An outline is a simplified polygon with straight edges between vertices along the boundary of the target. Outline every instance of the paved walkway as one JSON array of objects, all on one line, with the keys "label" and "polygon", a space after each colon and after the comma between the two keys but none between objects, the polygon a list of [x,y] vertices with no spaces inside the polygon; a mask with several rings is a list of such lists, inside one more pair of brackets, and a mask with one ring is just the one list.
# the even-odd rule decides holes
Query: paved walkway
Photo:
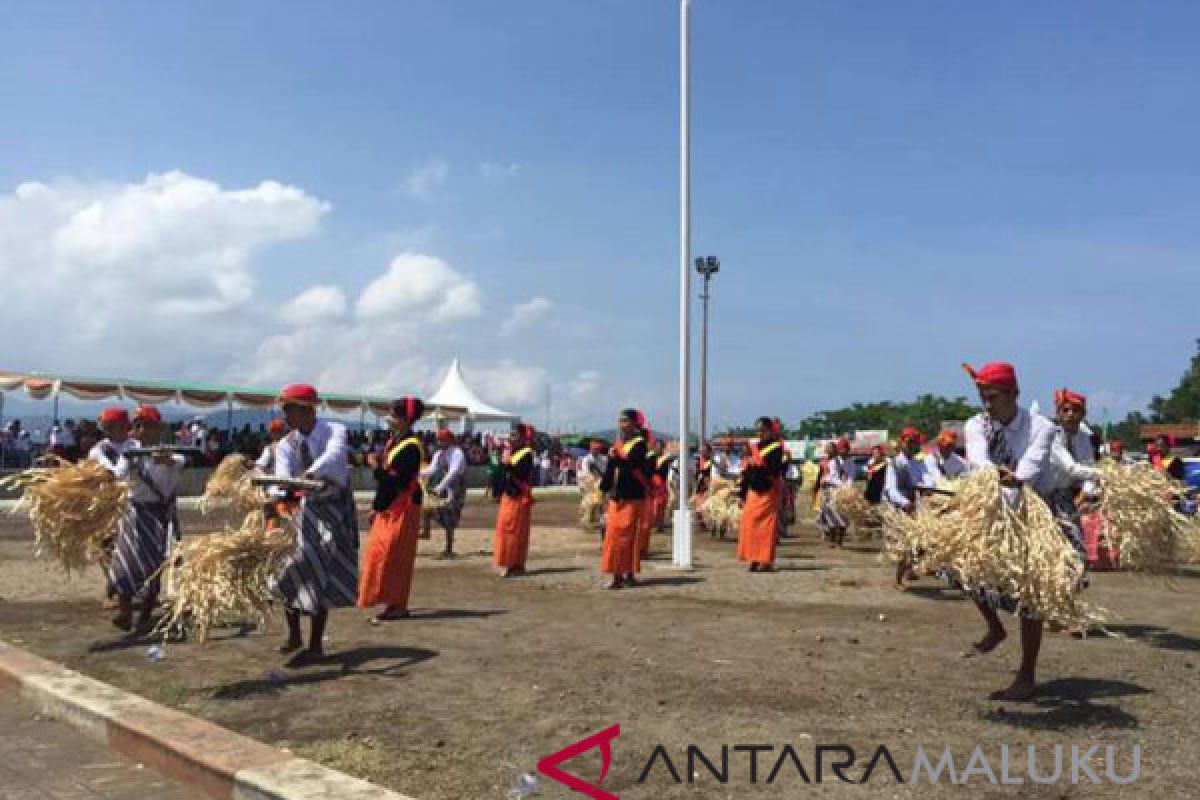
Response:
[{"label": "paved walkway", "polygon": [[0,694],[0,800],[196,800],[201,796],[163,778],[149,768],[141,769],[86,737],[65,723],[39,716],[11,695]]}]

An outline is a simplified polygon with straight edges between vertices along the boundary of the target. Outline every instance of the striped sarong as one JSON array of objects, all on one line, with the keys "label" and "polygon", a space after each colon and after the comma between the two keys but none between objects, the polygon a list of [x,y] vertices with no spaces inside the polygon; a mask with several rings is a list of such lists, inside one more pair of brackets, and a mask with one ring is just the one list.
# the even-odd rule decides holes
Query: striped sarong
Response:
[{"label": "striped sarong", "polygon": [[160,569],[166,557],[168,544],[168,538],[174,516],[173,506],[169,503],[140,503],[134,502],[130,507],[119,526],[109,571],[109,580],[118,595],[133,597],[143,590],[149,594],[157,594],[160,589]]},{"label": "striped sarong", "polygon": [[823,533],[827,535],[836,530],[845,530],[849,526],[838,510],[833,498],[834,488],[828,488],[822,489],[820,509],[817,524]]},{"label": "striped sarong", "polygon": [[441,506],[434,511],[434,517],[440,526],[447,530],[452,531],[456,530],[460,523],[462,513],[466,500],[466,481],[464,477],[454,482],[448,487],[448,495]]},{"label": "striped sarong", "polygon": [[277,575],[272,587],[289,609],[303,614],[312,615],[324,609],[355,606],[357,597],[358,575],[358,526],[352,495],[347,491],[312,493],[303,499],[297,512],[298,521],[297,548]]}]

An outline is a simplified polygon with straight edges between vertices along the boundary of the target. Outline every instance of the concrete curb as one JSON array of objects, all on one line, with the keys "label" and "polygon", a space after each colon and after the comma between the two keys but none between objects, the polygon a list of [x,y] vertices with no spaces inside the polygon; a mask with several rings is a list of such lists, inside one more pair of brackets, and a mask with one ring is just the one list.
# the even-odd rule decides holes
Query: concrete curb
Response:
[{"label": "concrete curb", "polygon": [[12,692],[44,714],[66,721],[112,750],[218,800],[413,800],[402,795],[291,755],[257,741],[90,678],[0,641],[0,691]]}]

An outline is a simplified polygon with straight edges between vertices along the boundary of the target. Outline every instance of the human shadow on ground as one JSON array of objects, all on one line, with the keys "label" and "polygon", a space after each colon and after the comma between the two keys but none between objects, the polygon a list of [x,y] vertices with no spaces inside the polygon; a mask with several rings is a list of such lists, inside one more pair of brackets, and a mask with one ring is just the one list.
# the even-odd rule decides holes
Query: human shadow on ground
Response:
[{"label": "human shadow on ground", "polygon": [[955,589],[945,586],[925,586],[909,585],[905,591],[896,594],[904,594],[926,599],[949,602],[962,602],[966,599],[961,590]]},{"label": "human shadow on ground", "polygon": [[[135,632],[119,634],[114,638],[94,642],[88,646],[87,652],[97,654],[122,651],[140,646],[164,643],[163,631]],[[205,639],[210,642],[216,642],[247,638],[259,628],[254,622],[244,621],[235,624],[225,625],[210,630]],[[181,639],[175,630],[165,639],[165,644],[179,644],[195,640],[195,633],[189,627],[186,637]],[[158,619],[154,621],[157,626]]]},{"label": "human shadow on ground", "polygon": [[704,582],[703,578],[688,576],[665,576],[661,577],[656,577],[642,578],[638,580],[639,586],[644,587],[673,586],[680,586],[694,584]]},{"label": "human shadow on ground", "polygon": [[1151,690],[1139,685],[1120,680],[1075,677],[1054,680],[1041,685],[1031,708],[1029,704],[1013,704],[1000,701],[984,716],[988,721],[1031,729],[1061,731],[1074,728],[1091,727],[1130,729],[1141,727],[1136,716],[1115,705],[1095,704],[1095,700],[1111,699],[1149,694]]},{"label": "human shadow on ground", "polygon": [[1105,625],[1108,631],[1142,642],[1161,649],[1185,652],[1200,652],[1200,638],[1193,637],[1174,632],[1161,626],[1151,625],[1129,624],[1131,625]]},{"label": "human shadow on ground", "polygon": [[[396,677],[409,667],[438,656],[439,652],[431,649],[388,646],[366,646],[327,654],[309,668],[292,670],[284,669],[270,669],[265,678],[243,680],[207,689],[213,699],[230,700],[277,692],[287,687],[311,685],[352,675],[384,677]],[[388,662],[379,666],[365,668],[374,662]]]},{"label": "human shadow on ground", "polygon": [[400,620],[395,623],[399,625],[406,621],[423,621],[457,619],[468,619],[487,618],[508,613],[508,609],[411,609],[407,620]]},{"label": "human shadow on ground", "polygon": [[566,574],[584,571],[584,567],[580,566],[565,566],[561,567],[544,567],[528,570],[522,575],[527,577],[532,576],[554,575],[559,574]]}]

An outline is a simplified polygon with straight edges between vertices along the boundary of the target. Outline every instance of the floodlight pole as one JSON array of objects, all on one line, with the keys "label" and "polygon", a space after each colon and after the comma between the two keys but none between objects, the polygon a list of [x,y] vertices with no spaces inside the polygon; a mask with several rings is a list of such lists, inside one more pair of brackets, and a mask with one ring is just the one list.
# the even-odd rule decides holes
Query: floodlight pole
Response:
[{"label": "floodlight pole", "polygon": [[690,0],[680,0],[680,282],[679,309],[680,313],[679,346],[679,426],[678,495],[680,508],[674,513],[673,528],[673,563],[676,568],[690,569],[692,565],[692,536],[693,520],[690,491],[690,456],[688,431],[690,410],[690,335],[691,278],[690,183],[690,65],[689,61],[690,27]]}]

